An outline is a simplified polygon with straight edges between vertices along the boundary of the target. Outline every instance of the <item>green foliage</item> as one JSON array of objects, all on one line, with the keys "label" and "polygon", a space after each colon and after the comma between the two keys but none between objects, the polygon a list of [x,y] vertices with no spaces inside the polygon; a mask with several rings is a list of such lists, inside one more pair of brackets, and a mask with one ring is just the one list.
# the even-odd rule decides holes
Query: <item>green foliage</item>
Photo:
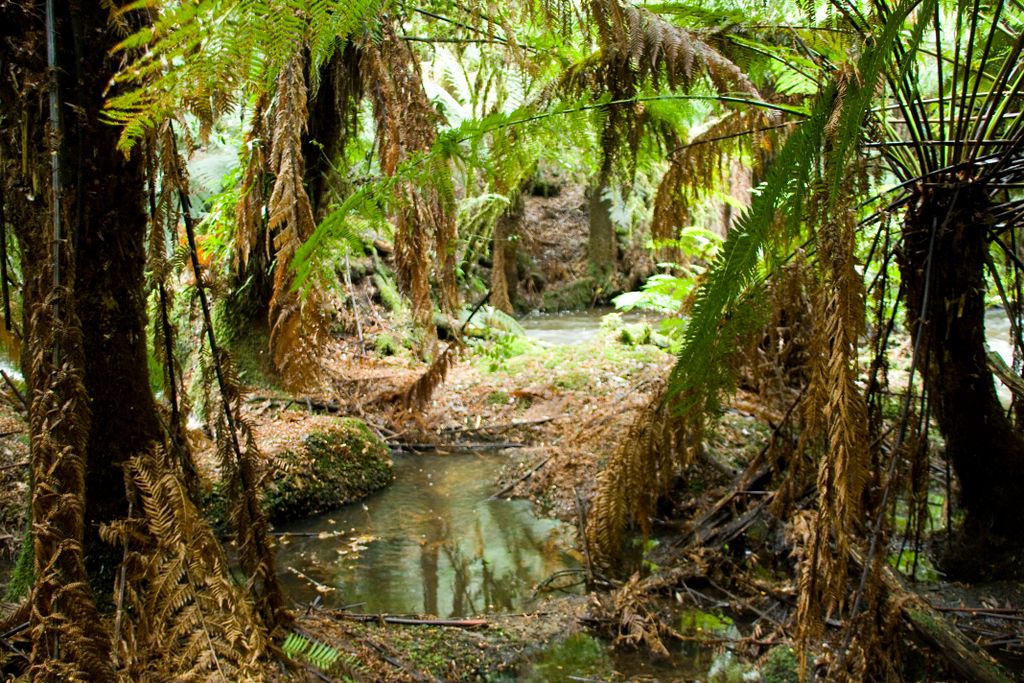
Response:
[{"label": "green foliage", "polygon": [[725,634],[735,627],[732,619],[719,613],[691,609],[684,611],[680,617],[679,628],[682,633],[710,638],[714,638]]},{"label": "green foliage", "polygon": [[927,555],[908,549],[901,552],[889,554],[887,560],[889,565],[906,576],[910,577],[916,581],[929,582],[939,581],[940,576],[932,561]]},{"label": "green foliage", "polygon": [[282,649],[289,658],[294,659],[301,657],[313,665],[323,670],[330,670],[341,655],[339,651],[326,644],[295,632],[290,632],[282,645]]},{"label": "green foliage", "polygon": [[509,394],[503,391],[495,391],[488,395],[485,400],[485,404],[488,405],[499,406],[506,405],[512,402],[512,399]]},{"label": "green foliage", "polygon": [[495,372],[504,368],[508,360],[523,353],[532,346],[533,342],[526,337],[524,329],[514,318],[491,306],[487,305],[482,307],[469,318],[469,311],[464,310],[460,317],[465,326],[464,332],[469,345],[484,361],[489,372]]},{"label": "green foliage", "polygon": [[628,345],[642,345],[652,343],[652,331],[650,326],[646,323],[638,323],[636,324],[624,325],[619,331],[617,337],[618,342]]},{"label": "green foliage", "polygon": [[[295,274],[291,287],[292,291],[306,290],[313,284],[322,285],[337,282],[337,274],[344,266],[344,259],[347,254],[361,254],[365,249],[374,230],[386,223],[386,198],[377,195],[369,188],[364,188],[352,194],[339,206],[332,211],[322,220],[313,233],[297,250],[291,264]],[[383,191],[385,187],[390,188],[391,182],[373,186],[373,191]]]},{"label": "green foliage", "polygon": [[[301,46],[309,47],[311,80],[315,89],[320,66],[328,60],[340,43],[373,23],[388,4],[385,0],[356,0],[342,4],[317,0],[206,0],[162,5],[148,25],[125,38],[117,48],[133,58],[114,79],[121,91],[108,101],[107,118],[123,128],[119,147],[128,152],[145,133],[162,121],[175,118],[183,107],[203,121],[203,134],[223,114],[256,97],[272,91],[283,68]],[[119,11],[123,13],[151,6],[149,0],[137,0]]]},{"label": "green foliage", "polygon": [[[22,537],[22,541],[14,568],[9,579],[3,599],[9,602],[18,602],[23,598],[27,596],[35,580],[34,565],[34,550],[31,532],[31,525],[29,522]],[[31,515],[31,508],[28,514]]]},{"label": "green foliage", "polygon": [[666,271],[649,276],[639,291],[622,293],[612,300],[617,310],[627,311],[637,309],[649,311],[665,316],[658,324],[658,331],[667,338],[674,352],[678,353],[686,323],[678,316],[706,269],[700,264],[715,258],[722,243],[722,237],[703,228],[689,227],[683,229],[678,239],[658,242],[657,247],[674,247],[689,260],[687,264],[660,263],[659,267]]},{"label": "green foliage", "polygon": [[613,673],[612,663],[602,643],[594,637],[579,631],[551,645],[532,665],[524,680],[532,682],[558,682],[584,679],[591,680],[605,680],[611,677]]},{"label": "green foliage", "polygon": [[398,343],[392,336],[385,334],[380,334],[374,340],[374,348],[377,353],[382,356],[391,356],[395,355],[400,351],[401,347]]},{"label": "green foliage", "polygon": [[503,194],[486,193],[476,196],[468,197],[460,202],[457,215],[458,233],[463,244],[458,269],[459,274],[463,278],[482,256],[490,253],[490,248],[494,226],[503,213],[507,210],[511,203],[509,198]]},{"label": "green foliage", "polygon": [[796,652],[791,646],[776,646],[770,650],[765,658],[765,662],[760,671],[763,683],[799,683],[800,679],[799,672],[799,664]]},{"label": "green foliage", "polygon": [[393,277],[389,270],[382,266],[378,268],[378,272],[374,274],[373,281],[384,305],[389,311],[398,316],[407,314],[408,310],[406,303],[395,285]]},{"label": "green foliage", "polygon": [[306,634],[292,631],[287,636],[281,647],[286,656],[294,660],[301,660],[321,670],[329,673],[344,672],[342,680],[347,681],[357,680],[360,674],[367,674],[366,668],[353,653],[344,653],[329,645]]}]

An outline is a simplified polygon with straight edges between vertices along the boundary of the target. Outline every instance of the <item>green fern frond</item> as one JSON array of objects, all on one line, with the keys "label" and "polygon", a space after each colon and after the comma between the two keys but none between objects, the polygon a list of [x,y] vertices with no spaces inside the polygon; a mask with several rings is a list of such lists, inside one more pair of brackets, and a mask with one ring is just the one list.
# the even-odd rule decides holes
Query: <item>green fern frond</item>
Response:
[{"label": "green fern frond", "polygon": [[350,675],[366,674],[366,668],[353,654],[341,651],[306,634],[293,631],[288,634],[282,646],[283,652],[291,659],[302,660],[323,671],[330,673],[342,671]]},{"label": "green fern frond", "polygon": [[[310,73],[315,75],[338,47],[377,18],[387,5],[387,0],[360,0],[344,3],[304,0],[207,0],[162,6],[152,23],[124,39],[116,48],[133,58],[114,79],[115,94],[107,103],[107,119],[123,128],[119,147],[128,152],[147,129],[180,113],[182,105],[208,124],[235,106],[239,97],[248,98],[273,91],[281,73],[299,47],[310,46]],[[127,9],[149,9],[152,3],[145,0],[131,4]]]}]

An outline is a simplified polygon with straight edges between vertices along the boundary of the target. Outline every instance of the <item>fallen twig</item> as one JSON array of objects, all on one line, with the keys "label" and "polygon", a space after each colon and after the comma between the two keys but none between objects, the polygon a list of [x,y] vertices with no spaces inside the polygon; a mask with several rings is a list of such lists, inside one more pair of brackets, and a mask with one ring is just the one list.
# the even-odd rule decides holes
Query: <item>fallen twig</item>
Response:
[{"label": "fallen twig", "polygon": [[304,408],[309,412],[314,413],[324,413],[335,414],[344,410],[346,406],[336,401],[323,401],[314,399],[307,397],[286,397],[264,396],[254,396],[247,399],[247,403],[261,403],[280,406],[285,410],[293,406]]},{"label": "fallen twig", "polygon": [[481,619],[435,619],[391,616],[384,614],[359,614],[347,613],[336,610],[326,612],[333,618],[361,622],[376,622],[403,625],[421,625],[458,628],[485,628],[489,626],[487,620]]},{"label": "fallen twig", "polygon": [[574,499],[577,516],[578,532],[580,536],[582,548],[585,560],[586,578],[588,586],[593,584],[595,579],[592,558],[590,551],[589,539],[586,533],[587,525],[587,509],[580,494],[578,487],[574,487]]},{"label": "fallen twig", "polygon": [[[533,591],[531,596],[531,600],[536,598],[539,593],[566,589],[585,584],[587,581],[586,570],[579,568],[558,570],[547,577],[536,586]],[[552,586],[555,580],[563,576],[584,574],[583,580],[564,585]]]},{"label": "fallen twig", "polygon": [[524,474],[513,482],[491,496],[489,499],[496,499],[501,497],[513,490],[520,483],[528,479],[550,461],[553,455],[549,455],[541,460],[538,464],[532,467]]},{"label": "fallen twig", "polygon": [[975,607],[936,606],[935,609],[940,612],[947,612],[967,614],[971,616],[988,617],[1005,620],[1024,621],[1024,612],[1016,608],[997,608]]},{"label": "fallen twig", "polygon": [[386,442],[388,447],[396,451],[452,453],[472,451],[483,451],[522,448],[528,444],[518,442],[503,442],[499,443],[489,442],[462,442],[437,444],[425,443]]},{"label": "fallen twig", "polygon": [[0,370],[0,375],[18,400],[18,401],[26,412],[29,410],[28,402],[24,395],[19,390],[5,370]]},{"label": "fallen twig", "polygon": [[444,428],[438,431],[438,433],[466,433],[488,431],[499,432],[525,426],[534,426],[547,423],[567,416],[565,415],[559,415],[557,416],[546,417],[529,420],[513,420],[512,422],[506,423],[468,427],[461,426]]}]

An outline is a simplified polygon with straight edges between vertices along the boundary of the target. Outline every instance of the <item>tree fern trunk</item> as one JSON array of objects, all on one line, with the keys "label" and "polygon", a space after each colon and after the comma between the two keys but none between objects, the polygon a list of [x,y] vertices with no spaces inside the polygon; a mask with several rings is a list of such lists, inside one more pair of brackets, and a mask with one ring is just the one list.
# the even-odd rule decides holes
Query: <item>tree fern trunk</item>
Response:
[{"label": "tree fern trunk", "polygon": [[[146,222],[141,154],[137,153],[127,160],[116,148],[118,129],[100,120],[105,90],[121,59],[109,53],[120,38],[109,24],[110,10],[98,2],[83,2],[65,6],[58,22],[61,107],[63,114],[63,218],[66,260],[61,285],[68,288],[59,324],[72,327],[60,355],[67,364],[80,357],[88,411],[77,416],[87,430],[84,522],[86,558],[96,585],[109,592],[119,554],[98,539],[98,525],[127,512],[122,463],[163,436],[149,382],[145,330],[144,264]],[[46,206],[15,190],[11,195],[20,219],[12,222],[20,242],[25,283],[27,359],[45,350],[31,347],[33,340],[46,339],[48,332],[34,329],[49,322],[33,315],[52,295]],[[30,106],[8,112],[26,131],[28,169],[37,178],[49,178],[42,171],[48,164],[45,113]],[[45,68],[45,58],[21,52],[12,65],[26,73]],[[27,370],[26,375],[33,391],[45,390],[51,380]],[[45,45],[37,45],[37,52],[45,56]],[[34,30],[26,21],[19,30]]]},{"label": "tree fern trunk", "polygon": [[1017,555],[1023,546],[1020,530],[1024,522],[1024,438],[998,401],[991,372],[987,368],[984,329],[984,268],[988,229],[991,223],[988,197],[982,189],[959,183],[952,187],[926,187],[920,191],[906,218],[900,267],[907,294],[908,322],[915,343],[921,347],[919,364],[940,430],[946,441],[946,451],[958,477],[965,520],[947,554],[948,569],[960,575],[1021,573]]},{"label": "tree fern trunk", "polygon": [[522,214],[522,199],[517,197],[512,207],[496,221],[493,235],[490,303],[493,307],[511,315],[514,311],[513,301],[518,287],[517,264],[517,248],[518,244],[517,227]]},{"label": "tree fern trunk", "polygon": [[604,196],[609,184],[609,171],[603,169],[595,183],[590,189],[588,254],[590,266],[600,285],[603,285],[613,277],[617,263],[618,248],[614,224],[611,219],[611,202]]}]

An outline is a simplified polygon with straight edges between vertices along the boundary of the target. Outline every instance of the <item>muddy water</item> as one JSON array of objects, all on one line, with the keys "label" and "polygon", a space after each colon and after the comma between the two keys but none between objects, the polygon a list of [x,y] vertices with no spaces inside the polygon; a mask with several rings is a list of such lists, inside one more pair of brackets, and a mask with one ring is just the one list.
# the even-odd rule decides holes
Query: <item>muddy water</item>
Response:
[{"label": "muddy water", "polygon": [[534,586],[558,570],[579,566],[567,549],[573,546],[575,530],[559,522],[535,517],[526,501],[490,500],[496,473],[508,457],[498,454],[413,455],[394,454],[396,480],[392,485],[364,501],[330,513],[282,527],[278,557],[281,578],[289,594],[297,601],[308,602],[319,594],[326,605],[339,606],[363,603],[358,609],[370,613],[427,613],[447,617],[519,610],[527,608]]}]

